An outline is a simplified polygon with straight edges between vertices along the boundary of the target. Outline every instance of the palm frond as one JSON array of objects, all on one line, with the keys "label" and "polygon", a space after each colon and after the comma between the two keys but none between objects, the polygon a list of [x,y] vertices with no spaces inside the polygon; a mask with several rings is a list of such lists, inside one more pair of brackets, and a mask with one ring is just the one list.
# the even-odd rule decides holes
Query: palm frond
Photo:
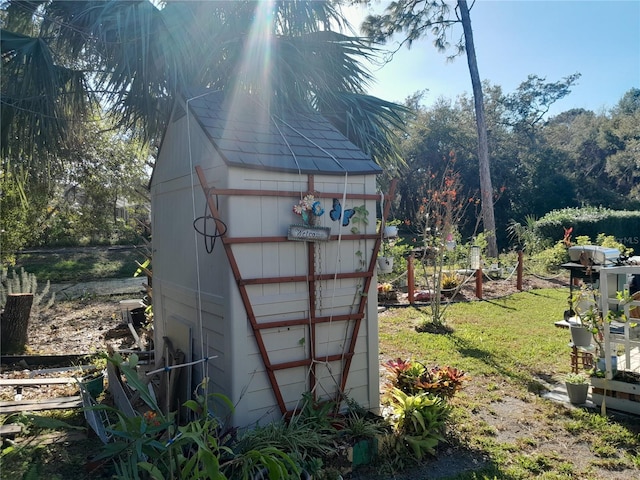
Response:
[{"label": "palm frond", "polygon": [[[13,149],[17,148],[22,152],[32,152],[37,148],[47,151],[55,151],[59,149],[60,141],[68,136],[72,128],[73,121],[80,121],[90,104],[87,93],[87,86],[82,73],[56,63],[47,42],[42,37],[31,37],[18,33],[0,30],[0,50],[2,55],[1,108],[2,129],[1,136],[3,153],[7,154]],[[19,138],[20,142],[12,141]]]},{"label": "palm frond", "polygon": [[373,79],[361,62],[378,54],[377,49],[363,39],[332,31],[331,27],[347,25],[334,1],[279,0],[274,2],[247,1],[165,1],[161,10],[148,0],[116,1],[80,0],[72,2],[59,0],[22,2],[7,0],[7,25],[14,25],[17,30],[2,32],[3,77],[2,139],[19,136],[52,146],[71,133],[70,122],[87,117],[95,97],[117,118],[119,127],[127,128],[147,140],[158,139],[168,118],[170,103],[177,91],[194,85],[220,89],[240,89],[263,93],[272,104],[283,108],[316,109],[327,115],[335,125],[383,166],[395,163],[399,158],[392,140],[392,130],[401,126],[406,112],[400,106],[364,95],[364,89]]}]

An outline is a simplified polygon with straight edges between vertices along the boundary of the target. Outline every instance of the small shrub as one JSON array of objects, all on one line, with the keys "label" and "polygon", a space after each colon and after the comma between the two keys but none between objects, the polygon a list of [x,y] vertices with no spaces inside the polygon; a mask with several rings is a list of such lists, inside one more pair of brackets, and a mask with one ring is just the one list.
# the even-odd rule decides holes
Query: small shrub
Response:
[{"label": "small shrub", "polygon": [[[396,241],[390,242],[386,240],[382,243],[380,255],[393,258],[393,271],[396,275],[407,270],[407,257],[412,248],[412,246],[406,243],[401,239]],[[390,276],[393,274],[381,274]]]},{"label": "small shrub", "polygon": [[[206,394],[206,379],[198,388],[199,393],[183,405],[190,410],[193,420],[183,425],[178,425],[175,413],[164,415],[136,372],[137,356],[132,355],[126,363],[118,353],[107,360],[115,363],[125,376],[128,384],[140,393],[140,398],[149,409],[142,415],[130,417],[120,410],[102,405],[92,408],[109,412],[117,419],[113,427],[109,429],[114,441],[106,444],[97,459],[112,460],[118,479],[156,478],[250,478],[257,472],[268,469],[270,479],[285,480],[292,474],[299,475],[300,469],[291,455],[272,443],[256,445],[242,451],[233,430],[225,427],[218,416],[210,411],[211,400],[222,403],[232,411],[233,406],[227,398],[219,394]],[[147,472],[149,477],[139,475],[141,471]]]},{"label": "small shrub", "polygon": [[598,236],[600,231],[617,238],[619,242],[629,246],[634,245],[637,241],[636,233],[640,226],[640,211],[619,211],[601,207],[589,207],[567,208],[550,212],[546,214],[536,223],[536,227],[542,237],[548,239],[556,238],[562,234],[563,227],[572,227],[576,235],[587,236],[594,238]]},{"label": "small shrub", "polygon": [[568,246],[562,241],[558,241],[554,246],[546,249],[534,255],[529,258],[528,266],[533,268],[535,273],[552,273],[557,271],[560,265],[569,261]]},{"label": "small shrub", "polygon": [[342,430],[340,433],[353,440],[358,440],[374,438],[389,432],[390,425],[385,419],[372,413],[360,405],[354,400],[346,398],[347,410],[344,415]]}]

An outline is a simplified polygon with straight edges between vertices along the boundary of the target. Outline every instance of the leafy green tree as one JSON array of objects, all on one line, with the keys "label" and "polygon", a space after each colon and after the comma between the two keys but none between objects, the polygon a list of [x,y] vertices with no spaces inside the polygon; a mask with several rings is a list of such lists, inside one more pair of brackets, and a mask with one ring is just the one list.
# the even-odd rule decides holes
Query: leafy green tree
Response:
[{"label": "leafy green tree", "polygon": [[406,133],[401,143],[401,147],[407,166],[400,179],[397,189],[399,200],[396,216],[404,220],[416,221],[424,205],[424,195],[434,178],[442,178],[451,161],[451,155],[454,154],[456,159],[456,169],[464,178],[472,177],[470,191],[459,192],[459,195],[472,196],[471,191],[477,188],[477,167],[473,127],[463,129],[461,125],[469,123],[460,107],[444,99],[440,99],[430,108],[419,106],[418,95],[409,99],[407,105],[416,109],[416,116],[408,125]]},{"label": "leafy green tree", "polygon": [[[15,264],[15,252],[21,249],[31,241],[38,233],[37,227],[39,219],[46,213],[46,206],[47,192],[42,192],[42,186],[38,189],[31,187],[29,191],[25,191],[23,181],[17,180],[12,172],[6,170],[4,164],[0,176],[0,262],[3,266]],[[23,201],[27,195],[29,200]]]},{"label": "leafy green tree", "polygon": [[543,140],[550,147],[566,154],[565,162],[561,164],[567,178],[571,179],[576,195],[576,202],[588,205],[600,205],[626,209],[638,208],[638,179],[640,175],[640,158],[638,154],[640,134],[638,100],[640,89],[631,89],[621,99],[617,106],[610,111],[598,114],[581,109],[570,110],[551,118],[544,126],[542,133]]},{"label": "leafy green tree", "polygon": [[528,134],[531,138],[535,138],[536,128],[541,125],[552,104],[570,94],[571,88],[581,76],[578,72],[566,77],[560,81],[545,83],[546,79],[532,74],[523,82],[519,86],[515,92],[504,97],[503,102],[505,109],[505,120],[515,131]]},{"label": "leafy green tree", "polygon": [[149,178],[148,159],[150,155],[147,147],[109,127],[105,122],[97,121],[85,124],[83,131],[77,134],[79,141],[60,154],[68,161],[68,167],[56,183],[56,195],[52,196],[49,206],[50,213],[47,222],[43,223],[40,243],[45,244],[68,242],[74,244],[84,242],[109,242],[114,239],[120,241],[134,241],[141,235],[141,227],[135,223],[135,219],[127,220],[127,205],[144,205],[149,202],[139,193],[145,191]]},{"label": "leafy green tree", "polygon": [[125,211],[124,219],[116,214],[116,207],[130,203],[144,205],[148,202],[138,193],[146,190],[150,170],[147,164],[150,151],[139,143],[121,135],[104,122],[96,121],[78,125],[74,133],[76,141],[57,155],[50,155],[48,159],[49,170],[41,171],[34,162],[11,162],[7,156],[3,158],[1,175],[2,205],[0,209],[2,253],[2,264],[13,264],[15,252],[23,248],[36,246],[71,245],[89,241],[109,242],[115,240],[138,241],[141,228],[133,217],[126,221],[127,216]]},{"label": "leafy green tree", "polygon": [[604,128],[605,145],[615,151],[606,158],[605,170],[615,183],[617,190],[623,194],[637,205],[640,200],[640,89],[635,88],[628,91],[613,110],[610,120]]},{"label": "leafy green tree", "polygon": [[559,166],[572,184],[575,192],[575,200],[565,206],[581,203],[593,205],[611,205],[620,199],[606,171],[606,159],[609,154],[601,138],[601,133],[603,126],[607,121],[606,117],[583,109],[573,109],[553,117],[547,122],[542,130],[543,141],[552,149],[564,156]]},{"label": "leafy green tree", "polygon": [[511,158],[509,178],[505,183],[511,219],[523,220],[527,215],[541,216],[550,210],[575,205],[577,201],[573,184],[565,166],[567,162],[567,153],[548,144],[543,133],[546,127],[545,118],[551,106],[557,101],[569,94],[572,86],[579,78],[580,74],[573,74],[559,81],[550,82],[536,75],[531,75],[511,94],[502,95],[497,101],[501,104],[499,121],[508,131],[508,151]]}]

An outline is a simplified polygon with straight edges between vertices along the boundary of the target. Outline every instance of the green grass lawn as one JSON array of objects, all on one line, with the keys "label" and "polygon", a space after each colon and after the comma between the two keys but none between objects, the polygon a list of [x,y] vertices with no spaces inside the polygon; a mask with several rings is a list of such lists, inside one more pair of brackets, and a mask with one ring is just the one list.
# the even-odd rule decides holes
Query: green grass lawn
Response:
[{"label": "green grass lawn", "polygon": [[569,367],[568,358],[568,332],[555,327],[554,322],[563,318],[569,289],[549,289],[524,292],[498,300],[454,304],[449,308],[447,325],[455,330],[450,335],[418,333],[411,326],[427,320],[428,308],[418,309],[411,307],[393,310],[380,316],[380,333],[381,355],[391,358],[409,356],[428,363],[446,363],[463,369],[474,375],[501,375],[513,380],[528,383],[533,374],[567,372]]},{"label": "green grass lawn", "polygon": [[[640,421],[632,417],[605,418],[592,411],[568,408],[563,404],[543,399],[538,395],[543,388],[543,381],[560,382],[564,374],[570,371],[569,331],[554,326],[554,322],[562,319],[568,294],[568,287],[522,292],[497,300],[455,304],[449,309],[447,323],[454,331],[449,334],[418,333],[414,327],[428,320],[428,309],[406,308],[389,310],[379,316],[381,361],[398,357],[416,360],[428,365],[452,366],[464,370],[469,378],[464,389],[455,399],[449,441],[462,449],[487,459],[485,467],[475,472],[449,477],[456,480],[473,479],[569,479],[640,478]],[[529,407],[518,421],[522,423],[520,431],[512,441],[500,440],[497,429],[485,421],[486,416],[501,416],[501,409],[511,404]],[[571,451],[554,454],[545,449],[545,440],[567,437],[567,443],[583,446],[582,458],[576,461]]]},{"label": "green grass lawn", "polygon": [[22,253],[17,256],[16,269],[24,268],[27,272],[35,274],[39,282],[43,283],[48,280],[52,283],[79,282],[116,278],[128,278],[132,277],[137,268],[136,261],[142,262],[144,258],[140,251],[132,248],[127,249],[119,248],[95,247],[85,247],[87,248],[52,250],[48,251],[41,250],[34,253]]}]

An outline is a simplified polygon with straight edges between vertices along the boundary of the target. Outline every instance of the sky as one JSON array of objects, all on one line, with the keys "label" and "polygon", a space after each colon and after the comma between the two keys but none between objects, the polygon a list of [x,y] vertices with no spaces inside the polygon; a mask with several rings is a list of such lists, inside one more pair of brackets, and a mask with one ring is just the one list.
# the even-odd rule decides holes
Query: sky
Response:
[{"label": "sky", "polygon": [[[470,13],[479,72],[481,79],[502,87],[503,94],[512,93],[532,73],[553,83],[577,72],[582,75],[568,96],[553,105],[549,114],[554,115],[572,108],[584,108],[599,113],[614,107],[625,93],[632,88],[640,88],[640,0],[477,0]],[[460,94],[473,92],[465,54],[448,63],[447,54],[437,53],[431,37],[414,42],[410,50],[403,46],[386,66],[367,65],[376,80],[368,93],[380,98],[401,103],[410,95],[421,90],[428,90],[422,101],[427,107],[441,97],[453,100]],[[350,7],[345,13],[353,25],[358,26],[368,11],[364,6]],[[457,24],[449,42],[454,44],[462,33],[462,27]],[[373,1],[373,7],[379,12],[390,0]],[[399,39],[392,39],[386,47],[397,47]],[[472,0],[467,1],[471,8]]]}]

